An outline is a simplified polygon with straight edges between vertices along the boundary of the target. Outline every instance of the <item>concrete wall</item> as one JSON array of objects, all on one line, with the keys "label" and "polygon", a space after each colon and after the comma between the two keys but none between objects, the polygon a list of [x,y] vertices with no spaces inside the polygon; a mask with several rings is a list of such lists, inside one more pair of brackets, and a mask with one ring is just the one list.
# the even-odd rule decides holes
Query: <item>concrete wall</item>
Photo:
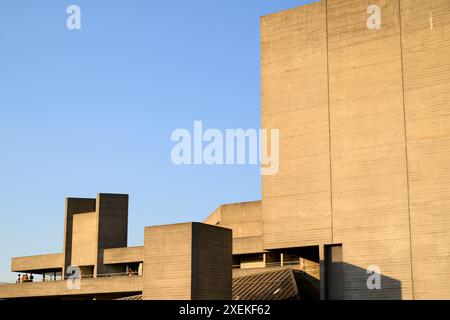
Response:
[{"label": "concrete wall", "polygon": [[263,252],[262,245],[262,226],[261,205],[261,201],[254,201],[252,202],[246,202],[230,204],[224,204],[219,207],[205,219],[204,223],[212,225],[219,225],[233,230],[233,254],[243,254]]},{"label": "concrete wall", "polygon": [[144,283],[143,300],[157,300],[170,299],[189,300],[191,297],[192,239],[192,224],[176,224],[174,225],[164,226],[146,227],[144,233]]},{"label": "concrete wall", "polygon": [[261,228],[261,201],[257,201],[253,202],[246,202],[233,204],[221,205],[221,213],[222,217],[220,225],[233,230],[233,238],[240,238],[256,236],[260,236],[262,231]]},{"label": "concrete wall", "polygon": [[[280,128],[280,171],[277,176],[263,176],[263,249],[276,249],[321,244],[342,243],[346,299],[375,299],[450,298],[450,249],[450,218],[448,214],[450,207],[450,123],[449,119],[450,81],[450,29],[448,1],[376,0],[328,0],[266,16],[261,19],[262,106],[263,128]],[[372,265],[379,266],[382,274],[382,290],[368,290],[366,269]],[[366,25],[368,5],[377,5],[382,9],[381,29],[369,30]]]},{"label": "concrete wall", "polygon": [[103,257],[104,258],[103,263],[106,264],[116,264],[135,263],[142,262],[144,258],[144,246],[139,246],[137,247],[115,248],[109,249],[105,249]]},{"label": "concrete wall", "polygon": [[192,282],[191,299],[196,300],[230,300],[232,297],[232,230],[221,227],[216,227],[204,224],[196,223],[192,223]]},{"label": "concrete wall", "polygon": [[263,252],[262,245],[262,236],[253,236],[255,237],[233,238],[233,254],[237,255],[242,254],[250,254],[254,253]]},{"label": "concrete wall", "polygon": [[204,221],[204,223],[212,225],[218,225],[221,223],[222,217],[221,210],[222,206],[220,206],[214,210]]},{"label": "concrete wall", "polygon": [[87,213],[77,214],[73,216],[73,230],[71,254],[71,266],[95,266],[97,262],[96,258],[98,241],[98,214],[96,211],[91,213]]},{"label": "concrete wall", "polygon": [[64,252],[64,265],[63,274],[65,274],[65,271],[71,264],[72,234],[73,226],[73,215],[80,213],[94,212],[96,209],[96,199],[78,198],[66,198],[65,205],[65,212],[64,235],[64,244],[63,248]]},{"label": "concrete wall", "polygon": [[444,0],[421,1],[401,0],[401,19],[404,71],[406,124],[408,156],[411,226],[411,239],[414,287],[414,298],[419,299],[450,299],[450,145],[450,1]]},{"label": "concrete wall", "polygon": [[268,129],[280,129],[280,169],[276,176],[262,176],[262,185],[263,249],[273,249],[331,242],[331,212],[329,136],[327,71],[326,8],[322,2],[266,16],[261,18],[261,61],[262,83],[262,127]]},{"label": "concrete wall", "polygon": [[51,270],[62,269],[64,264],[64,255],[61,253],[57,254],[49,254],[32,256],[24,257],[16,257],[12,258],[11,271],[14,272],[26,272],[46,270]]},{"label": "concrete wall", "polygon": [[[330,105],[333,225],[333,243],[343,243],[343,254],[346,264],[344,268],[345,282],[345,295],[346,299],[359,298],[412,298],[407,176],[404,115],[402,84],[402,72],[399,17],[399,3],[394,1],[328,0],[329,93]],[[401,288],[394,284],[385,286],[382,290],[368,290],[366,283],[367,275],[364,270],[371,265],[378,265],[383,273],[401,283]],[[369,4],[378,4],[382,11],[382,26],[380,30],[369,30],[366,25]]]},{"label": "concrete wall", "polygon": [[231,299],[231,230],[223,228],[195,223],[185,223],[172,225],[149,227],[145,227],[144,264],[144,279],[143,300],[176,299],[184,300],[199,299]]},{"label": "concrete wall", "polygon": [[98,194],[96,199],[66,198],[66,205],[65,232],[64,253],[65,257],[64,270],[70,265],[77,266],[83,266],[90,265],[94,266],[94,275],[99,274],[122,272],[113,266],[105,266],[103,263],[103,257],[104,249],[127,247],[128,211],[128,195],[116,194]]},{"label": "concrete wall", "polygon": [[138,276],[134,276],[130,277],[126,276],[114,277],[87,279],[82,279],[80,289],[76,289],[70,290],[66,281],[36,282],[31,283],[9,284],[0,285],[0,299],[35,297],[63,297],[89,295],[115,293],[121,293],[140,294],[142,291],[142,277]]},{"label": "concrete wall", "polygon": [[99,274],[117,272],[117,268],[103,265],[103,257],[104,249],[113,248],[121,248],[127,246],[128,225],[128,195],[120,194],[99,194],[97,197],[97,202],[96,211],[99,216],[99,221],[97,255],[97,264],[96,273]]}]

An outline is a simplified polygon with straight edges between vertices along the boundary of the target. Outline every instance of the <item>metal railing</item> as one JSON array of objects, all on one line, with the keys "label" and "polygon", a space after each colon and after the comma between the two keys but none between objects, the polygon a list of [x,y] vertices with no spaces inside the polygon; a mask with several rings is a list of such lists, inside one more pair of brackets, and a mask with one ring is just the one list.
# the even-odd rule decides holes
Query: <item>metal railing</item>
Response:
[{"label": "metal railing", "polygon": [[[122,273],[112,273],[98,274],[95,276],[92,274],[84,275],[78,276],[80,277],[72,276],[76,279],[89,279],[98,278],[119,277],[124,277],[128,276],[130,277],[135,276],[139,276],[139,272],[124,272]],[[71,279],[71,275],[65,275],[63,279],[61,276],[60,276],[55,279],[37,279],[33,278],[33,280],[25,280],[27,281],[21,280],[19,283],[16,279],[16,281],[12,281],[8,283],[2,282],[0,282],[0,284],[11,284],[15,283],[17,284],[43,282],[51,282],[62,281],[66,280]]]},{"label": "metal railing", "polygon": [[[258,266],[253,267],[249,266],[245,268],[246,269],[257,268],[262,268],[277,267],[281,267],[296,266],[300,265],[300,261],[285,261],[282,263],[281,261],[275,262],[271,262],[263,264],[262,260],[261,263],[261,265]],[[235,269],[244,269],[244,268],[242,268],[241,264],[237,264],[239,265],[232,265],[232,268]],[[264,266],[261,267],[262,264]]]},{"label": "metal railing", "polygon": [[284,261],[283,263],[279,262],[274,262],[266,263],[266,267],[278,267],[291,266],[295,266],[300,265],[300,261]]},{"label": "metal railing", "polygon": [[[115,273],[97,274],[94,278],[94,275],[93,274],[87,275],[81,275],[81,279],[100,278],[112,277],[127,276],[139,276],[139,273],[137,272],[123,272],[121,273]],[[65,276],[64,278],[65,280],[70,279],[70,276]]]}]

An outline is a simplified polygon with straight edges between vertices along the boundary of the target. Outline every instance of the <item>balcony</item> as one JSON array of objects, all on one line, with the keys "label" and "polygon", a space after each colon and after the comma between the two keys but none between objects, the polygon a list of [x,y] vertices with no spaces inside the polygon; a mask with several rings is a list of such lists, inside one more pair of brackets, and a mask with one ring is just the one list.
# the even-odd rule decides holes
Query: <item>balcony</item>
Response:
[{"label": "balcony", "polygon": [[316,279],[320,279],[320,265],[311,261],[303,259],[303,261],[297,260],[298,261],[270,262],[262,262],[252,265],[247,265],[237,264],[232,266],[233,270],[233,278],[234,278],[260,273],[279,270],[284,269],[292,269],[301,271],[311,276]]},{"label": "balcony", "polygon": [[0,284],[0,299],[37,298],[55,298],[93,296],[97,296],[109,294],[138,294],[142,292],[143,284],[142,276],[123,274],[111,274],[107,275],[101,275],[96,278],[81,278],[79,289],[71,289],[68,281],[64,280],[39,282],[31,282],[8,284]]}]

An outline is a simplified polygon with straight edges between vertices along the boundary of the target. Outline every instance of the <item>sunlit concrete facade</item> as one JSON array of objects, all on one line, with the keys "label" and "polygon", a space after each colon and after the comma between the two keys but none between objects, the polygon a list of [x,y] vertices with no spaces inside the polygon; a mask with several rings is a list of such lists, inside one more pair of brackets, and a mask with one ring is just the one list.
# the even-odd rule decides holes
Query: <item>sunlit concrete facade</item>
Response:
[{"label": "sunlit concrete facade", "polygon": [[[446,0],[323,0],[312,4],[261,17],[262,128],[280,129],[280,168],[277,175],[262,177],[262,201],[220,205],[202,224],[184,224],[145,228],[145,246],[127,248],[128,197],[124,195],[100,195],[95,199],[67,199],[64,251],[58,254],[12,259],[12,272],[65,274],[69,266],[76,265],[82,269],[83,297],[106,298],[139,294],[145,299],[230,299],[231,279],[283,268],[298,269],[310,276],[322,299],[450,299],[450,2]],[[72,297],[74,293],[66,290],[62,282],[49,283],[29,283],[0,286],[0,298],[44,296]],[[368,29],[368,7],[375,5],[380,9],[381,28]],[[106,278],[102,275],[122,275],[131,269],[133,276]],[[377,281],[367,283],[374,271]]]},{"label": "sunlit concrete facade", "polygon": [[[261,21],[262,115],[263,128],[280,128],[280,170],[278,175],[263,177],[262,195],[263,249],[272,250],[318,245],[323,269],[322,296],[330,298],[361,299],[450,299],[450,2],[443,0],[414,1],[410,0],[328,0],[263,17]],[[369,290],[367,284],[369,266],[377,266],[381,273],[381,290]],[[369,29],[366,24],[371,15],[368,11],[369,5],[377,5],[381,15],[381,29]]]},{"label": "sunlit concrete facade", "polygon": [[[280,130],[280,169],[277,175],[262,177],[262,201],[221,206],[204,222],[219,224],[233,229],[233,266],[240,265],[233,275],[243,275],[286,262],[285,256],[319,280],[321,299],[450,299],[450,127],[450,1],[383,0],[379,1],[345,0],[327,0],[261,17],[261,52],[262,128]],[[381,25],[379,29],[368,28],[368,21],[373,13],[368,7],[374,5],[379,9]],[[374,270],[380,282],[367,283]],[[379,283],[379,289],[369,285]]]},{"label": "sunlit concrete facade", "polygon": [[232,245],[231,230],[219,227],[198,223],[184,223],[172,225],[151,227],[145,227],[145,237],[144,256],[145,266],[144,279],[143,298],[147,300],[165,300],[169,299],[186,300],[216,300],[231,299],[232,291],[231,283],[232,275],[231,263],[232,259]]}]

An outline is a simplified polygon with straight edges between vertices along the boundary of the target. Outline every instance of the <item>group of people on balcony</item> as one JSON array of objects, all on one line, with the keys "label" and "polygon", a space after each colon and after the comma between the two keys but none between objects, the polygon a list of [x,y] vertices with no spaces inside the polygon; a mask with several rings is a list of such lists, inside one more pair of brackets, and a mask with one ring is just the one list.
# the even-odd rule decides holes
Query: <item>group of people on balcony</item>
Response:
[{"label": "group of people on balcony", "polygon": [[16,283],[33,282],[34,278],[32,274],[31,273],[29,277],[28,274],[23,274],[21,277],[21,273],[20,275],[19,273],[17,278]]},{"label": "group of people on balcony", "polygon": [[[16,283],[20,283],[33,282],[34,278],[33,274],[27,275],[29,274],[22,274],[24,275],[18,274],[18,276],[16,280]],[[129,276],[138,275],[138,272],[133,270],[130,268],[128,268],[126,274]],[[43,281],[45,281],[45,277],[43,277]]]}]

